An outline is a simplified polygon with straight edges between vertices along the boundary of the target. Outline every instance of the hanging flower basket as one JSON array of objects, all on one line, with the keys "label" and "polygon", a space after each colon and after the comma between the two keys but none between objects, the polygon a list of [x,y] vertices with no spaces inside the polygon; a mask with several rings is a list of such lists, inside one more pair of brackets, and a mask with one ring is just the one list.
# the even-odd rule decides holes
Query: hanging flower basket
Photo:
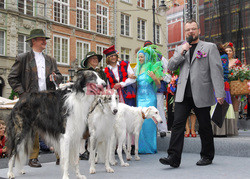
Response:
[{"label": "hanging flower basket", "polygon": [[243,83],[241,80],[237,80],[235,81],[231,81],[230,84],[230,90],[231,96],[246,95],[250,94],[250,89],[249,91],[248,86],[247,84],[248,80],[244,80]]}]

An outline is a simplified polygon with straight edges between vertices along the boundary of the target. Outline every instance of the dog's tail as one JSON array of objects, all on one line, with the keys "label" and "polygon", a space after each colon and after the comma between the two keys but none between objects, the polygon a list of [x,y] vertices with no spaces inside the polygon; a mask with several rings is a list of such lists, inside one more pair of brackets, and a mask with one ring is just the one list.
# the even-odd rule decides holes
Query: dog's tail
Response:
[{"label": "dog's tail", "polygon": [[13,109],[8,117],[6,125],[7,129],[7,139],[6,143],[9,157],[10,158],[15,154],[17,149],[16,149],[15,145],[16,141],[16,131],[15,124],[13,118],[14,114]]},{"label": "dog's tail", "polygon": [[33,141],[31,140],[34,132],[30,129],[24,128],[23,123],[25,121],[21,121],[24,119],[20,116],[16,117],[16,114],[14,110],[12,110],[8,118],[7,123],[7,139],[6,143],[8,152],[9,159],[10,158],[14,155],[16,155],[18,150],[18,146],[23,142],[23,148],[25,153],[28,154],[29,154],[30,149],[30,145],[32,145]]}]

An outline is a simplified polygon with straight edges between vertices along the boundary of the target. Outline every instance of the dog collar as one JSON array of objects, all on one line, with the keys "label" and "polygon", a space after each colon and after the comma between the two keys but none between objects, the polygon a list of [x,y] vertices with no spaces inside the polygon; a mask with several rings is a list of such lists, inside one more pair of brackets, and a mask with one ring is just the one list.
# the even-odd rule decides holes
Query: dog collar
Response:
[{"label": "dog collar", "polygon": [[142,118],[145,119],[146,119],[146,117],[144,113],[142,112],[144,111],[141,111],[142,115]]}]

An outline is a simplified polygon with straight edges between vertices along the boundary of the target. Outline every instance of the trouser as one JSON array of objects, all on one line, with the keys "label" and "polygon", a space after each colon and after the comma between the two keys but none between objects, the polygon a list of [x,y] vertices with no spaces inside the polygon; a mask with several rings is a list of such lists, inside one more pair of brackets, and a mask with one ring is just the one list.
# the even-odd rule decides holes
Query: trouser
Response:
[{"label": "trouser", "polygon": [[213,160],[214,156],[214,144],[212,128],[211,124],[210,111],[210,107],[197,108],[194,104],[193,99],[194,98],[185,97],[183,101],[184,102],[176,102],[175,105],[174,119],[169,147],[168,152],[169,156],[171,156],[175,162],[176,164],[180,164],[181,160],[181,156],[183,148],[184,140],[184,133],[186,122],[192,108],[193,108],[198,120],[199,124],[199,132],[201,140],[201,150],[200,154],[202,158],[206,158],[212,160]]},{"label": "trouser", "polygon": [[164,94],[162,93],[157,93],[157,108],[159,111],[159,113],[163,121],[163,123],[158,123],[157,127],[158,127],[159,132],[167,132],[167,125],[165,113],[164,106]]},{"label": "trouser", "polygon": [[30,159],[33,159],[38,158],[39,152],[39,136],[37,132],[36,131],[35,135],[33,147],[33,150],[30,155]]},{"label": "trouser", "polygon": [[169,92],[168,94],[167,101],[167,127],[169,131],[171,131],[174,119],[173,105],[174,103],[173,101],[170,105],[170,101],[173,96],[173,94],[172,96]]}]

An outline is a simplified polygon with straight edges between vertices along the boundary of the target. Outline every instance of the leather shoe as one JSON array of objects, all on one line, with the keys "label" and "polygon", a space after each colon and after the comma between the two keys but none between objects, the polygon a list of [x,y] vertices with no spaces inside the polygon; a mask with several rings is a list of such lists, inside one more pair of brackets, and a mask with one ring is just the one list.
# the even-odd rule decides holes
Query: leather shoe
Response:
[{"label": "leather shoe", "polygon": [[163,137],[161,138],[166,137],[166,132],[162,131],[161,133],[160,131],[160,137]]},{"label": "leather shoe", "polygon": [[212,160],[205,158],[201,158],[196,164],[196,165],[201,166],[209,165],[212,164]]},{"label": "leather shoe", "polygon": [[172,157],[168,157],[168,158],[163,157],[159,159],[160,163],[161,163],[165,165],[169,165],[174,168],[178,168],[179,166],[179,164],[177,164],[174,162]]},{"label": "leather shoe", "polygon": [[60,159],[57,159],[56,161],[56,165],[60,165]]},{"label": "leather shoe", "polygon": [[33,159],[30,159],[28,164],[30,167],[34,167],[39,168],[37,167],[42,167],[42,166],[38,160],[37,158]]}]

